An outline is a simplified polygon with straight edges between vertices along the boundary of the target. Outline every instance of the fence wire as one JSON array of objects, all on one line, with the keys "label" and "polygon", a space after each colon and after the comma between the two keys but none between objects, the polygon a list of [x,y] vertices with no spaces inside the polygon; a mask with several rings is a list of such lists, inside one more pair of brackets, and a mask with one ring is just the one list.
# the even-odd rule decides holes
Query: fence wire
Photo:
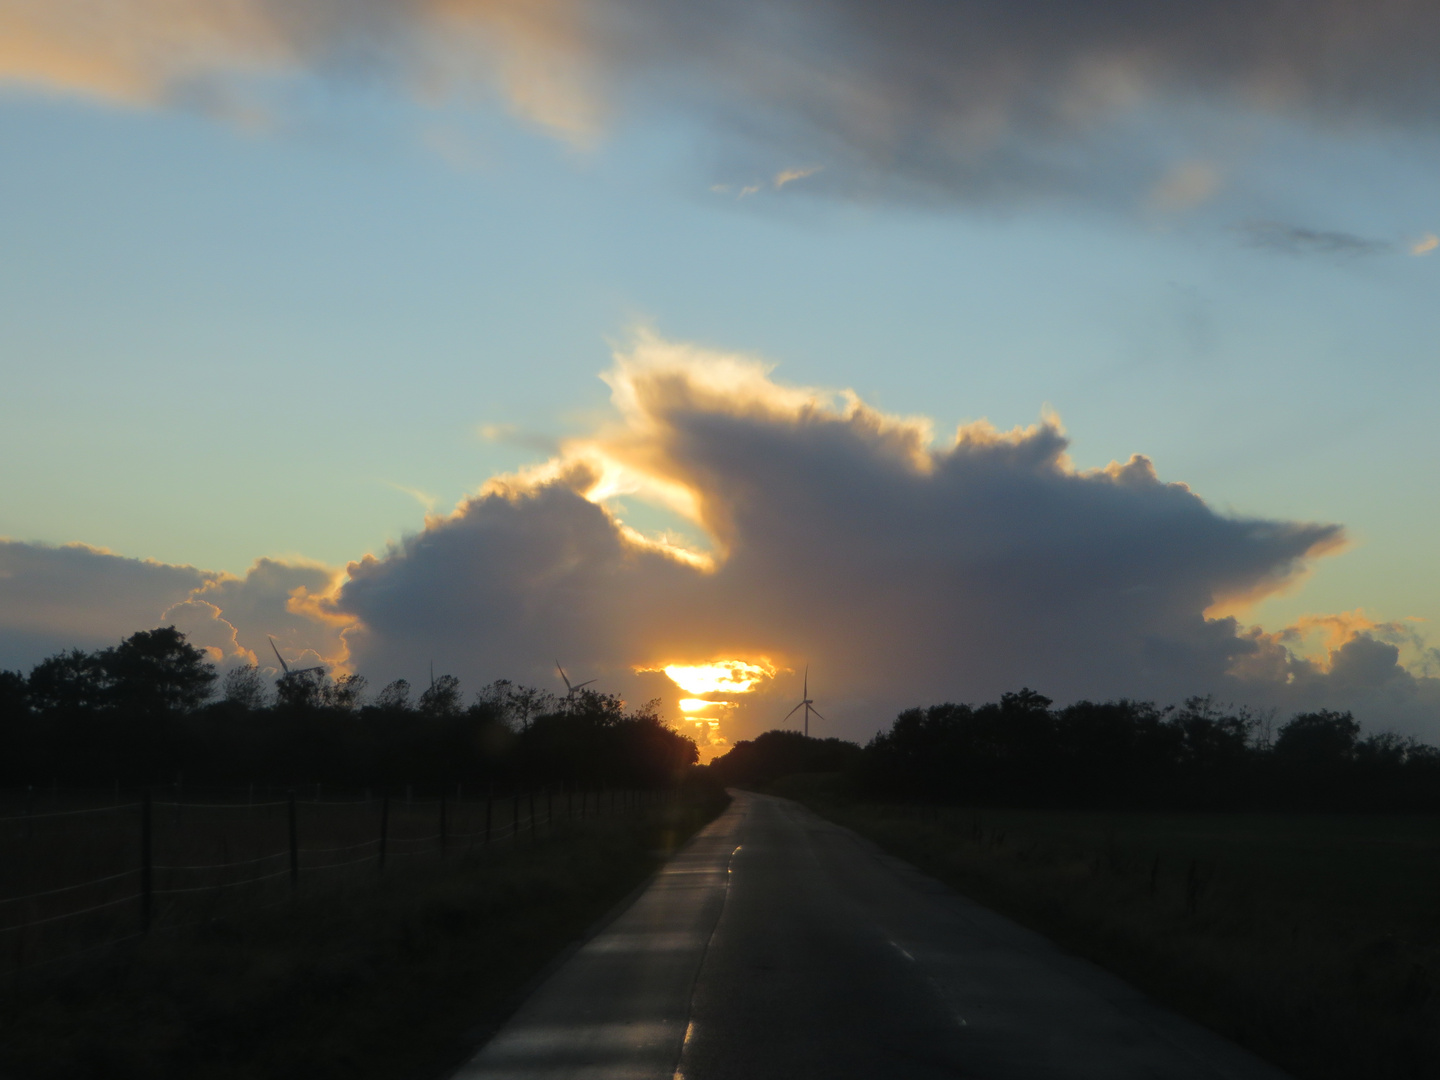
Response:
[{"label": "fence wire", "polygon": [[[373,798],[320,801],[295,795],[283,800],[236,802],[139,801],[0,817],[0,823],[26,823],[26,852],[36,859],[35,827],[51,820],[139,811],[136,831],[141,865],[84,880],[0,898],[0,908],[29,903],[42,905],[35,918],[0,927],[3,936],[51,926],[138,902],[142,910],[141,932],[116,936],[33,963],[9,965],[10,972],[51,965],[141,937],[152,928],[169,930],[208,921],[155,920],[154,899],[220,894],[289,877],[292,892],[309,873],[383,863],[387,857],[443,856],[450,841],[469,841],[461,849],[512,842],[524,833],[536,836],[540,828],[568,818],[619,815],[638,808],[642,802],[610,793],[609,807],[592,790],[578,806],[568,795],[558,815],[548,792],[532,813],[522,813],[536,798],[519,794],[466,800],[461,798]],[[107,824],[104,833],[62,834],[72,850],[63,850],[52,840],[43,844],[43,858],[114,859],[114,829]],[[258,843],[267,834],[277,841],[288,831],[289,846],[254,856],[214,861],[155,860],[155,846],[176,854],[219,847],[227,857],[232,843]],[[42,908],[55,898],[138,878],[141,890],[78,908],[46,914]],[[179,885],[174,877],[248,870],[289,857],[290,865],[274,871],[223,881]],[[231,826],[204,823],[205,810],[264,811],[254,819],[230,818]],[[315,846],[300,844],[302,835],[316,831],[340,841],[362,829],[373,832],[368,839]],[[414,835],[395,834],[428,818],[438,813],[441,831]],[[312,813],[320,808],[353,811],[342,818],[326,814],[317,822]],[[262,903],[257,900],[244,902],[245,910],[270,907],[285,900]],[[364,851],[368,854],[322,862],[314,860]],[[485,828],[454,828],[456,824],[476,825],[483,816]],[[36,862],[30,872],[43,873],[44,867]],[[287,808],[290,814],[274,815],[276,808]],[[176,908],[167,904],[165,914],[174,916]]]}]

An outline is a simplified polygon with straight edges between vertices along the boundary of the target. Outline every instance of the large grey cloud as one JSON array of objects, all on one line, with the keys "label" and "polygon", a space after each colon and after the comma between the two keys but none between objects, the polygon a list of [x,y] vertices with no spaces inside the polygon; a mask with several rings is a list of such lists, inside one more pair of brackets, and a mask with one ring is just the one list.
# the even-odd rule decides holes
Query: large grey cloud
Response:
[{"label": "large grey cloud", "polygon": [[[1294,582],[1309,561],[1344,542],[1333,525],[1236,518],[1218,513],[1182,484],[1163,482],[1145,457],[1087,472],[1068,463],[1065,436],[1053,420],[1006,434],[973,424],[937,447],[923,422],[887,417],[858,402],[779,386],[752,362],[694,352],[648,339],[610,375],[625,425],[574,445],[547,467],[499,482],[384,555],[353,564],[335,605],[363,625],[350,638],[358,665],[421,671],[429,659],[478,681],[501,676],[547,680],[553,656],[617,688],[646,693],[663,684],[636,680],[632,669],[726,659],[767,660],[791,673],[738,712],[728,729],[741,733],[773,723],[807,662],[831,720],[848,736],[865,736],[903,705],[947,699],[981,700],[1027,684],[1060,699],[1130,695],[1170,701],[1201,693],[1282,709],[1328,702],[1413,731],[1426,729],[1422,707],[1440,683],[1408,673],[1373,624],[1359,621],[1337,636],[1331,662],[1302,659],[1288,640],[1216,614]],[[711,539],[713,562],[704,566],[636,536],[600,502],[625,490],[668,500]]]},{"label": "large grey cloud", "polygon": [[248,662],[275,664],[267,636],[274,633],[297,661],[342,663],[345,656],[343,633],[350,621],[321,611],[318,602],[335,586],[336,572],[319,566],[259,559],[243,577],[151,560],[131,558],[83,544],[51,545],[0,538],[0,668],[25,669],[47,656],[73,648],[91,649],[110,646],[134,631],[175,624],[220,665]]},{"label": "large grey cloud", "polygon": [[392,80],[430,98],[481,80],[501,86],[516,110],[582,138],[628,102],[662,103],[704,111],[735,136],[732,147],[757,175],[797,164],[826,166],[805,183],[840,190],[994,199],[1045,193],[1129,198],[1178,190],[1192,158],[1235,150],[1235,110],[1297,117],[1339,130],[1355,122],[1434,126],[1440,90],[1433,59],[1440,47],[1440,7],[1429,0],[1202,0],[1181,4],[1113,0],[1077,4],[1042,0],[715,0],[322,0],[298,5],[269,0],[120,0],[102,5],[55,4],[49,0],[0,0],[0,76],[139,101],[223,102],[234,96],[235,75],[313,71]]},{"label": "large grey cloud", "polygon": [[[422,682],[430,668],[459,675],[471,690],[500,677],[556,688],[553,660],[634,700],[663,696],[672,717],[680,692],[656,668],[742,659],[774,672],[722,716],[716,739],[748,735],[777,723],[796,698],[806,665],[829,732],[864,739],[903,707],[949,699],[979,701],[1027,684],[1061,701],[1129,695],[1173,702],[1197,693],[1284,712],[1324,707],[1353,709],[1368,724],[1440,740],[1440,657],[1408,622],[1378,622],[1359,612],[1320,615],[1271,631],[1240,622],[1246,603],[1296,583],[1316,558],[1344,544],[1336,525],[1240,518],[1218,513],[1186,485],[1164,481],[1145,456],[1087,471],[1072,465],[1058,420],[1004,433],[978,422],[937,440],[923,419],[888,417],[851,396],[781,385],[756,361],[642,337],[609,374],[616,417],[540,466],[489,482],[474,498],[383,552],[339,570],[260,559],[243,577],[116,556],[93,548],[0,542],[0,666],[24,666],[59,648],[104,646],[137,629],[175,622],[222,663],[270,660],[268,634],[276,635],[290,658],[359,670],[377,684],[399,676]],[[676,519],[671,537],[642,535],[622,519],[639,500],[665,506]]]}]

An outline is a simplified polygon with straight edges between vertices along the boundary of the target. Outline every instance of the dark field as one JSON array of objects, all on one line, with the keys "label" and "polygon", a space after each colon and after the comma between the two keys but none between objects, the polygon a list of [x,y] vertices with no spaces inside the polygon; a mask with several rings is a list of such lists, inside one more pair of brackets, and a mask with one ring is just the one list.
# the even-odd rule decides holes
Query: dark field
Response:
[{"label": "dark field", "polygon": [[[615,812],[598,816],[594,793],[588,797],[589,817],[567,816],[557,796],[553,825],[546,822],[544,796],[537,796],[537,830],[528,829],[529,796],[520,801],[519,836],[514,836],[514,799],[493,801],[490,846],[483,845],[484,800],[447,808],[447,853],[438,853],[438,801],[391,804],[391,846],[382,875],[373,847],[380,808],[363,802],[296,805],[313,847],[292,896],[288,864],[288,805],[228,810],[247,824],[218,829],[227,811],[217,808],[155,808],[155,860],[226,854],[224,874],[238,878],[234,863],[281,849],[280,876],[237,888],[160,896],[162,876],[157,868],[154,931],[69,960],[10,970],[0,981],[0,1076],[142,1078],[431,1077],[460,1062],[514,1004],[529,981],[648,875],[662,857],[722,808],[724,796],[701,789],[678,799],[616,795]],[[61,844],[58,831],[35,849],[27,886],[98,868],[107,852],[121,873],[139,850],[134,807],[106,814],[110,825]],[[92,946],[104,935],[134,934],[139,903],[127,901],[63,933],[52,923],[26,933],[30,955]]]},{"label": "dark field", "polygon": [[825,777],[780,780],[770,790],[800,800],[960,890],[1131,980],[1149,992],[1305,1079],[1440,1077],[1440,816],[1110,813],[905,807],[851,802]]}]

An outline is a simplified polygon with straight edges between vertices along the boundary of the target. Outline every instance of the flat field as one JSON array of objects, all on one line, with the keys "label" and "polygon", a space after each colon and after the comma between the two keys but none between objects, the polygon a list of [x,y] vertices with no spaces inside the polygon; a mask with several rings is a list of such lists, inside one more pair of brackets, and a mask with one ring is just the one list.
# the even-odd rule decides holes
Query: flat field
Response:
[{"label": "flat field", "polygon": [[927,808],[862,803],[846,797],[834,779],[791,776],[768,790],[797,799],[975,899],[1047,935],[1306,1080],[1432,1078],[1440,1076],[1440,816],[1085,813],[947,807]]},{"label": "flat field", "polygon": [[723,794],[700,790],[687,798],[584,819],[563,819],[497,843],[438,857],[399,861],[380,876],[369,863],[364,880],[301,873],[299,890],[278,905],[217,908],[195,926],[160,922],[148,938],[126,941],[72,961],[14,970],[0,977],[0,1075],[45,1080],[80,1077],[126,1080],[236,1080],[432,1078],[459,1064],[503,1019],[541,971],[648,876],[665,854],[724,808]]}]

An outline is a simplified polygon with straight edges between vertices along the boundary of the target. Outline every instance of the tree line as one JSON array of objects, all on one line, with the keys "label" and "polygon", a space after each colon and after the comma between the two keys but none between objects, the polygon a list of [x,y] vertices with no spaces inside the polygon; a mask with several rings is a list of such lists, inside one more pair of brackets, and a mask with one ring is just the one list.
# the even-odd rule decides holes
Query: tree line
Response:
[{"label": "tree line", "polygon": [[658,700],[633,709],[617,696],[585,690],[563,697],[503,680],[490,683],[466,702],[458,678],[443,674],[418,693],[402,678],[371,694],[363,675],[330,676],[320,669],[292,671],[271,682],[254,666],[234,668],[221,678],[208,657],[173,626],[132,634],[114,647],[88,652],[76,649],[45,658],[28,673],[0,670],[0,785],[135,785],[326,784],[347,788],[452,787],[458,783],[631,787],[659,786],[671,782],[699,758],[693,741],[667,727],[658,714]]},{"label": "tree line", "polygon": [[952,804],[1093,809],[1220,810],[1333,810],[1440,811],[1440,749],[1389,733],[1364,736],[1352,713],[1323,710],[1298,714],[1276,729],[1273,715],[1220,706],[1212,697],[1192,697],[1177,709],[1140,701],[1078,702],[1057,710],[1045,696],[1025,688],[983,705],[943,704],[906,710],[864,747],[776,731],[739,744],[710,766],[726,783],[757,784],[793,772],[844,772],[856,794],[876,798]]}]

